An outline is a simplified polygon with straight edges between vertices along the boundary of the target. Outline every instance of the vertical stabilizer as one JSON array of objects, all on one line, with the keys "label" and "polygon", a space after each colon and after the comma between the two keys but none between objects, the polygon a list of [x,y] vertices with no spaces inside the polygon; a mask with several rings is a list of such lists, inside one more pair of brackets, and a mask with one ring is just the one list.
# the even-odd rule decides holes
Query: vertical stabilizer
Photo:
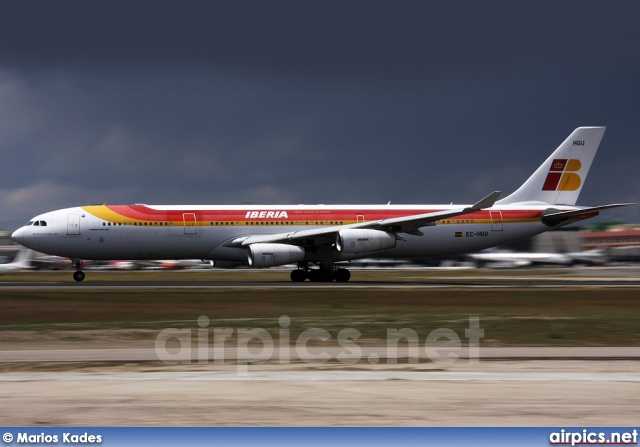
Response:
[{"label": "vertical stabilizer", "polygon": [[497,204],[509,204],[521,202],[537,201],[561,205],[575,205],[585,181],[589,170],[606,128],[602,127],[580,127],[575,130],[549,157],[520,188],[510,195],[497,202]]}]

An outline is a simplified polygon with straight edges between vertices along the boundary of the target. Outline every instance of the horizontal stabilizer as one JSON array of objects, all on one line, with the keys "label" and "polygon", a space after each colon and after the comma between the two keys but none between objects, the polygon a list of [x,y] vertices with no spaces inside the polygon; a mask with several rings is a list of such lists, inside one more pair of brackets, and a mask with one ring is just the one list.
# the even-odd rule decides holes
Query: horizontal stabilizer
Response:
[{"label": "horizontal stabilizer", "polygon": [[542,215],[542,222],[546,225],[553,226],[571,219],[577,220],[590,217],[594,217],[601,210],[627,206],[637,205],[637,203],[624,203],[622,204],[612,204],[586,208],[573,211],[560,211],[553,209],[549,210]]}]

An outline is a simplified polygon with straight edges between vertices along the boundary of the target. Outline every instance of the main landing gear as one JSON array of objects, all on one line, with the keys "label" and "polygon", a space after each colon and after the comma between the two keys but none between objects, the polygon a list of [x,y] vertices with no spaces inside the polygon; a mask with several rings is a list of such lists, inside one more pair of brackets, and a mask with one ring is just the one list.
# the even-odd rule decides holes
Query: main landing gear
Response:
[{"label": "main landing gear", "polygon": [[82,270],[82,260],[78,259],[74,259],[72,260],[73,266],[77,269],[73,274],[73,278],[76,282],[80,282],[84,280],[85,279],[85,275],[83,271]]},{"label": "main landing gear", "polygon": [[293,282],[304,282],[307,278],[312,282],[331,282],[335,280],[337,282],[348,282],[351,276],[349,270],[342,268],[330,268],[308,269],[304,269],[300,268],[292,271],[290,277]]}]

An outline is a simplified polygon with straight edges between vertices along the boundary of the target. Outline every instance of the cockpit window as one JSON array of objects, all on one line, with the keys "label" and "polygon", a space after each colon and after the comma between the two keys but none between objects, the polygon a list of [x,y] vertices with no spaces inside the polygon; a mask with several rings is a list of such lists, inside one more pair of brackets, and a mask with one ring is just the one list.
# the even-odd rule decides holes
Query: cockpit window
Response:
[{"label": "cockpit window", "polygon": [[40,222],[39,221],[35,221],[33,224],[33,226],[39,226],[40,224]]},{"label": "cockpit window", "polygon": [[40,226],[47,226],[47,222],[45,221],[40,221]]},{"label": "cockpit window", "polygon": [[31,226],[34,222],[35,221],[30,221],[24,226]]}]

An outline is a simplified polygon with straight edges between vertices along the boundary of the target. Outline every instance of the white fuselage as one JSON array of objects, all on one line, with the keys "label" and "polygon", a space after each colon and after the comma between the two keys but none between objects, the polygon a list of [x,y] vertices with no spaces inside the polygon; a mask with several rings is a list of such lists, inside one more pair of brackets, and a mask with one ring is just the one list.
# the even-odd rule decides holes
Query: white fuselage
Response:
[{"label": "white fuselage", "polygon": [[[99,205],[64,209],[43,214],[36,217],[27,225],[17,230],[13,236],[19,243],[36,251],[75,259],[107,260],[201,259],[244,263],[247,259],[247,248],[229,243],[239,237],[281,233],[290,233],[328,226],[335,226],[453,209],[451,205],[427,206],[403,205],[373,206],[226,206],[148,206],[144,205],[116,206]],[[329,256],[335,262],[368,257],[385,258],[411,258],[447,255],[475,251],[517,240],[547,231],[551,228],[541,222],[540,215],[549,205],[521,207],[511,206],[494,207],[466,215],[438,221],[422,229],[423,235],[401,234],[394,248],[374,252],[356,253],[341,253],[334,249]],[[308,250],[305,261],[314,262],[321,256],[326,259],[331,248],[330,243],[320,255],[316,250]],[[561,207],[567,211],[573,207]]]}]

